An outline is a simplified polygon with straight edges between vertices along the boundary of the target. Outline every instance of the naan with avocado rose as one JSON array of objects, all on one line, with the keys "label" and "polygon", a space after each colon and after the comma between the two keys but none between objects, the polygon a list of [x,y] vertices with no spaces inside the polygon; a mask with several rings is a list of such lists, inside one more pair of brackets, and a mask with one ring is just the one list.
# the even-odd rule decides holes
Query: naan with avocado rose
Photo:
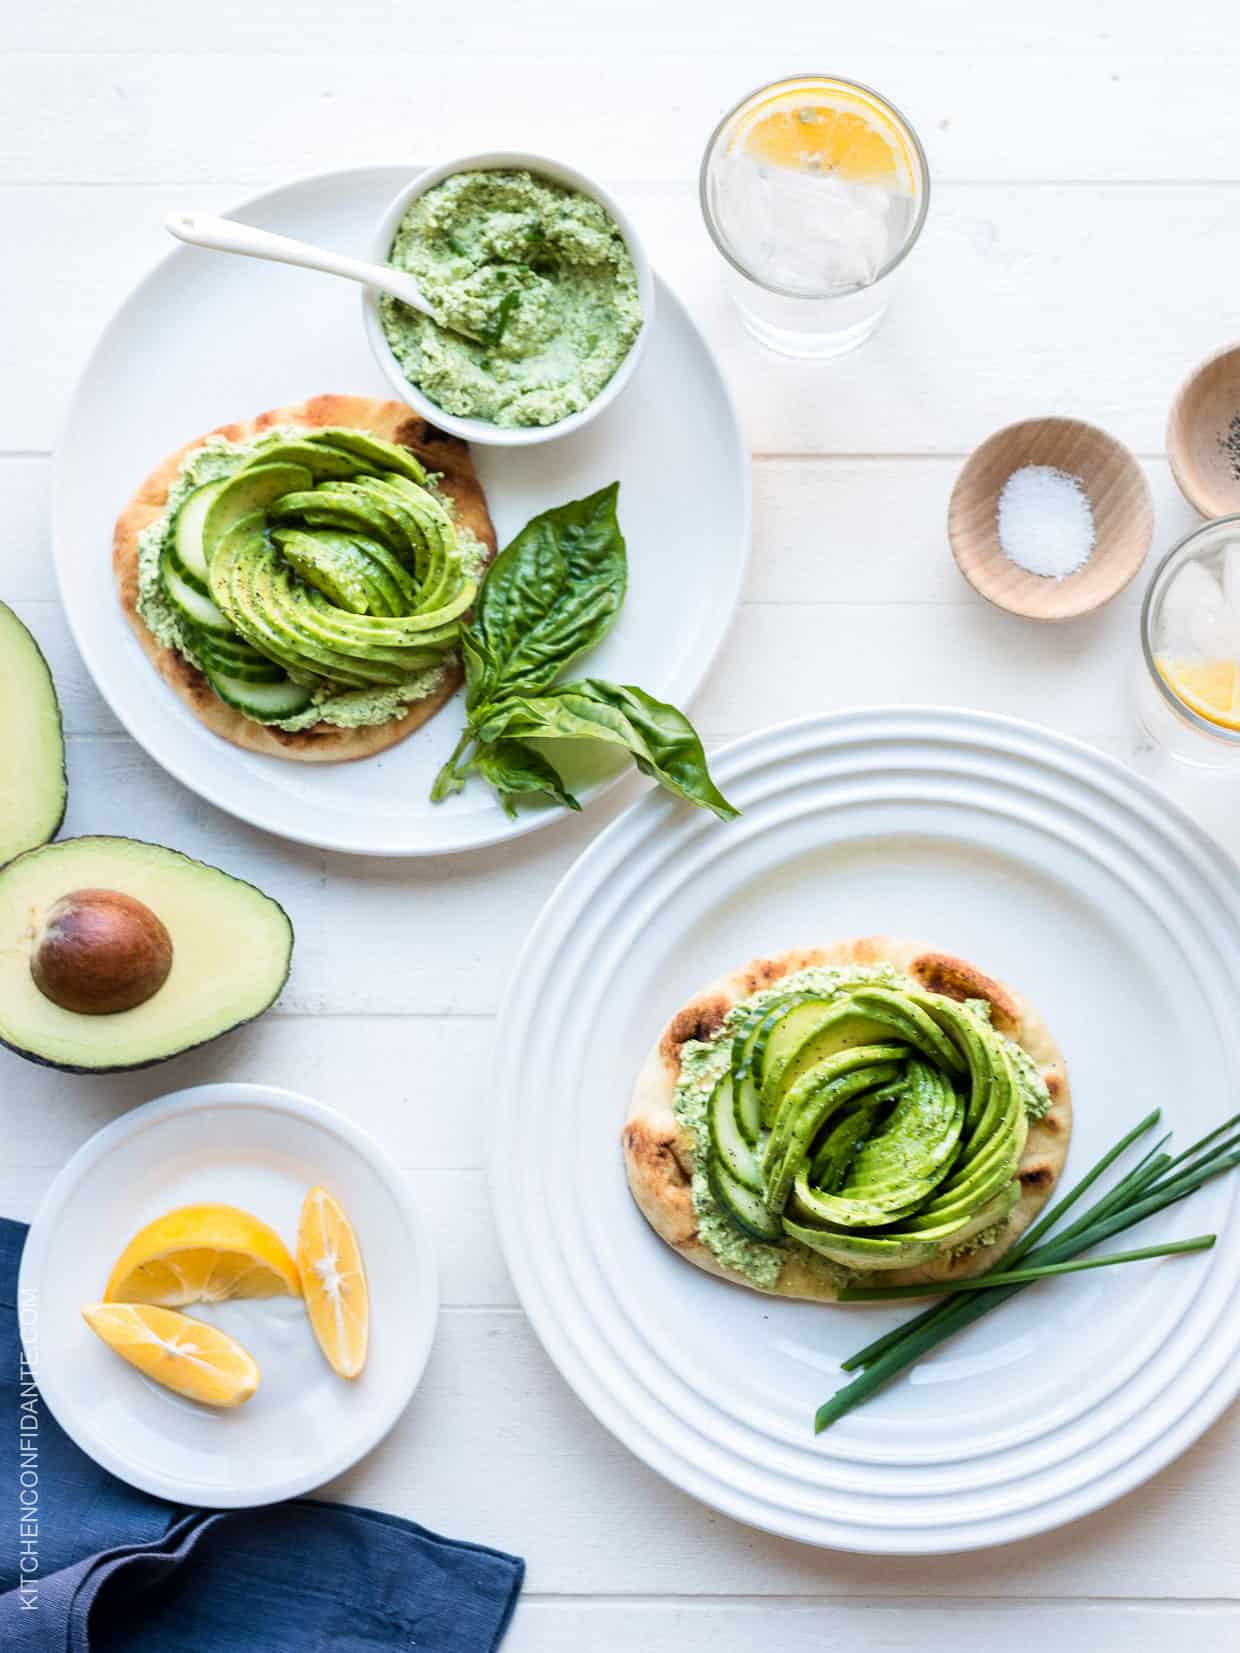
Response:
[{"label": "naan with avocado rose", "polygon": [[380,752],[411,735],[449,699],[461,680],[457,636],[497,542],[467,444],[436,429],[400,403],[355,396],[323,395],[225,426],[185,444],[156,467],[121,513],[114,532],[113,567],[121,604],[144,652],[172,692],[213,732],[245,750],[308,762],[356,759]]},{"label": "naan with avocado rose", "polygon": [[1073,1122],[1064,1058],[1040,1015],[1016,992],[964,960],[911,941],[873,936],[759,959],[696,994],[671,1020],[640,1071],[622,1138],[629,1186],[646,1220],[683,1258],[708,1272],[755,1290],[800,1299],[835,1301],[843,1286],[869,1282],[892,1286],[981,1274],[1003,1256],[1044,1206],[1063,1171]]}]

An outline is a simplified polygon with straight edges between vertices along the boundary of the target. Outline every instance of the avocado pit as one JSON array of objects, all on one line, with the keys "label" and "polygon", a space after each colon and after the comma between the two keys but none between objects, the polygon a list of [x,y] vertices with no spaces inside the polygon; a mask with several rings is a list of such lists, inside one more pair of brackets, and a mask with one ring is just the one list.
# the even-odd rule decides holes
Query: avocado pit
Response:
[{"label": "avocado pit", "polygon": [[156,914],[140,900],[116,890],[83,887],[61,897],[52,904],[37,931],[30,960],[31,976],[44,997],[63,1009],[85,1015],[113,1014],[135,1008],[153,997],[164,984],[172,968],[173,946],[168,930]]}]

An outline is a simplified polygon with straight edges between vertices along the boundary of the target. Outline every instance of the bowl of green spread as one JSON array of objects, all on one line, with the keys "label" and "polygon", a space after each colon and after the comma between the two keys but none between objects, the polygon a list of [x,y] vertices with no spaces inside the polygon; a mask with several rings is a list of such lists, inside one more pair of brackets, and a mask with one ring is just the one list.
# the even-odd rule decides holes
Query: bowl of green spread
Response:
[{"label": "bowl of green spread", "polygon": [[618,204],[594,182],[558,161],[518,152],[488,152],[434,166],[418,176],[392,201],[378,226],[372,256],[415,277],[434,318],[368,288],[362,294],[367,335],[379,364],[401,397],[435,425],[466,440],[505,446],[529,445],[577,430],[615,400],[633,375],[649,328],[654,299],[653,273],[635,231]]}]

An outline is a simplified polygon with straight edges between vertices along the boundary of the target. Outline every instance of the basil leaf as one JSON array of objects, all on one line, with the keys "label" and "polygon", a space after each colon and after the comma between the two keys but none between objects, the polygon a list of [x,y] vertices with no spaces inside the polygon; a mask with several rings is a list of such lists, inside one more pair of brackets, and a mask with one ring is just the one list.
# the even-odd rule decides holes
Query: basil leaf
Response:
[{"label": "basil leaf", "polygon": [[471,709],[507,694],[539,694],[550,688],[562,669],[606,635],[623,601],[627,582],[626,549],[616,516],[618,482],[584,499],[571,502],[534,517],[494,561],[482,585],[471,630],[485,667],[476,677],[468,703]]},{"label": "basil leaf", "polygon": [[465,682],[467,707],[476,705],[491,668],[491,663],[483,645],[467,628],[462,628],[460,642]]},{"label": "basil leaf", "polygon": [[567,791],[559,774],[548,760],[534,749],[517,740],[504,739],[479,749],[474,766],[496,789],[506,813],[513,818],[517,812],[511,800],[516,795],[542,794],[569,808],[579,811],[581,806],[577,799]]},{"label": "basil leaf", "polygon": [[505,738],[514,740],[593,739],[620,745],[631,753],[638,768],[671,792],[728,820],[738,815],[712,782],[701,741],[689,720],[677,708],[656,700],[636,686],[612,684],[598,679],[560,685],[550,694],[537,697],[512,697],[489,709],[478,730],[479,739],[489,743]]}]

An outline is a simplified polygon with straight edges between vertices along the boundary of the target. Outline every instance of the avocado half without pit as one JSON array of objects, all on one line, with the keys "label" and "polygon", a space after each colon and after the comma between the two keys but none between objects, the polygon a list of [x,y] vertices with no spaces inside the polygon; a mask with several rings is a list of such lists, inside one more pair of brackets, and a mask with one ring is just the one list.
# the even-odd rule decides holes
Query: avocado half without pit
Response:
[{"label": "avocado half without pit", "polygon": [[4,755],[0,763],[0,864],[48,840],[58,831],[65,813],[67,791],[61,715],[50,671],[34,638],[10,608],[0,602],[0,749]]},{"label": "avocado half without pit", "polygon": [[263,1013],[278,997],[290,968],[293,932],[285,911],[253,885],[166,847],[115,837],[82,837],[30,850],[0,870],[0,1043],[36,1062],[80,1073],[147,1067],[216,1037]]}]

